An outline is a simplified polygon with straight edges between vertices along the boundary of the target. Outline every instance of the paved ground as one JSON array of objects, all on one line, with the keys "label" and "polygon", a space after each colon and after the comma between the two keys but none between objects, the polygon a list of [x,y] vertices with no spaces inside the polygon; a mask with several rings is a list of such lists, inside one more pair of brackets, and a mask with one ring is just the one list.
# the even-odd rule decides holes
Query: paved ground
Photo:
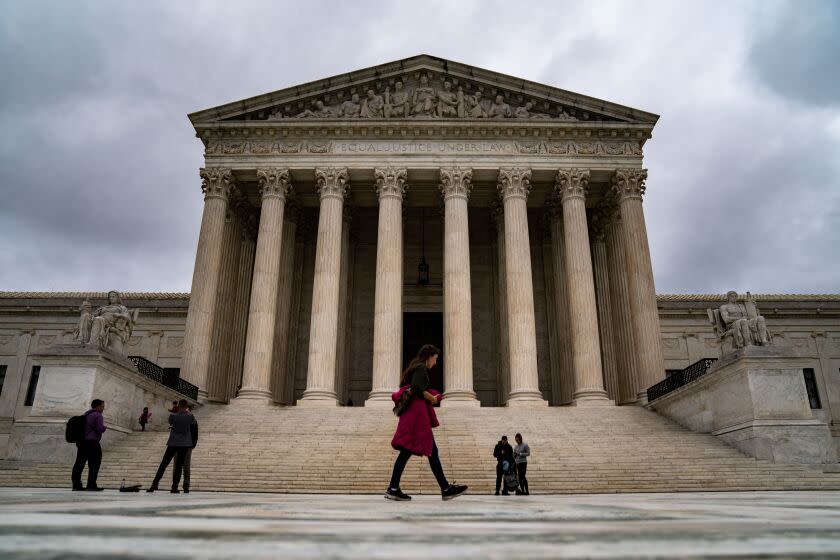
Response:
[{"label": "paved ground", "polygon": [[723,556],[840,557],[840,492],[782,492],[517,496],[501,497],[470,495],[448,502],[424,495],[408,503],[387,502],[381,496],[363,496],[197,493],[186,496],[166,493],[121,494],[115,491],[92,494],[50,489],[0,488],[0,557],[35,559],[117,558],[199,558],[204,559],[261,558],[470,558],[505,559],[575,557],[606,558],[633,557],[719,557]]}]

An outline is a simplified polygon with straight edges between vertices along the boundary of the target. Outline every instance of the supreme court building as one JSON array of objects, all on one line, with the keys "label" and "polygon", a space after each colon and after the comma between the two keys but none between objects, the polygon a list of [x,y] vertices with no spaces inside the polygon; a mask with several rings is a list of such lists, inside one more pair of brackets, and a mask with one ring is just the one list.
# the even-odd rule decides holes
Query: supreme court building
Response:
[{"label": "supreme court building", "polygon": [[206,151],[200,175],[204,206],[183,344],[182,377],[198,386],[202,399],[219,402],[262,400],[287,405],[389,405],[403,367],[424,342],[443,348],[432,382],[449,395],[444,406],[624,405],[644,399],[645,389],[665,377],[659,320],[643,207],[647,176],[642,151],[659,117],[647,112],[442,59],[422,55],[192,113],[190,119]]}]

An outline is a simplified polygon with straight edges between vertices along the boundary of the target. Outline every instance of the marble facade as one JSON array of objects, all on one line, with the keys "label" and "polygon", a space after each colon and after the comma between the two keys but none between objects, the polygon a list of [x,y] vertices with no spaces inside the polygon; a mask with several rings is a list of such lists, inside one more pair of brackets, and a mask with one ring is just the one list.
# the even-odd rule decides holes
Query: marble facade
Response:
[{"label": "marble facade", "polygon": [[[643,206],[648,177],[642,154],[658,115],[433,57],[420,56],[200,111],[189,116],[205,149],[205,162],[199,173],[204,202],[191,294],[122,294],[127,306],[142,311],[126,344],[127,355],[140,355],[164,367],[180,368],[181,377],[198,386],[200,400],[247,405],[255,400],[289,406],[386,405],[405,361],[404,314],[421,312],[441,315],[446,406],[636,405],[667,372],[720,353],[720,345],[705,314],[705,307],[720,307],[724,296],[656,297]],[[0,439],[14,421],[31,413],[23,403],[38,351],[57,342],[71,342],[81,300],[103,303],[104,294],[0,294],[0,366],[6,365],[5,387],[0,397]],[[787,336],[814,347],[806,362],[816,368],[826,422],[840,439],[840,302],[836,296],[776,300],[758,295],[772,336]],[[417,281],[421,256],[429,266],[428,283]]]}]

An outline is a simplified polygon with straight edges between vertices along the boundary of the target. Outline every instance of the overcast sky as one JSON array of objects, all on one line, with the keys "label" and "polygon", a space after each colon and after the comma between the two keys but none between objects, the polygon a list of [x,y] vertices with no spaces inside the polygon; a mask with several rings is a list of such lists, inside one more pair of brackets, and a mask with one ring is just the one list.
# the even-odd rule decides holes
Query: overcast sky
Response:
[{"label": "overcast sky", "polygon": [[425,52],[661,114],[661,118],[644,152],[649,175],[645,208],[658,293],[702,293],[726,291],[840,293],[840,2],[639,2],[491,2],[484,0],[353,2],[184,2],[49,2],[0,0],[0,277],[0,290],[88,291],[116,288],[128,291],[189,291],[202,207],[198,169],[202,164],[202,148],[185,116],[192,111]]}]

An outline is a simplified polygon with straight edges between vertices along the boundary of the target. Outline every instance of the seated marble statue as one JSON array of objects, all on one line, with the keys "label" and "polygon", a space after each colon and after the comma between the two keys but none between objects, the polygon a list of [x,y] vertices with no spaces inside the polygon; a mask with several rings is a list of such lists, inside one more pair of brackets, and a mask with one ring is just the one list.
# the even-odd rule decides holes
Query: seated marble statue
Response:
[{"label": "seated marble statue", "polygon": [[716,313],[710,313],[710,319],[717,320],[713,315],[718,315],[721,323],[718,333],[721,339],[729,335],[733,336],[733,348],[742,348],[751,345],[770,345],[764,317],[760,315],[751,295],[748,291],[745,302],[738,302],[737,292],[728,291],[726,303],[720,306]]},{"label": "seated marble statue", "polygon": [[[122,304],[121,297],[118,291],[109,291],[108,296],[108,304],[99,308],[94,312],[89,333],[89,339],[78,338],[81,342],[95,344],[101,348],[124,354],[123,347],[131,335],[133,327],[137,320],[137,310],[132,313]],[[80,322],[79,333],[84,332],[82,322]],[[86,320],[83,312],[82,321]]]}]

